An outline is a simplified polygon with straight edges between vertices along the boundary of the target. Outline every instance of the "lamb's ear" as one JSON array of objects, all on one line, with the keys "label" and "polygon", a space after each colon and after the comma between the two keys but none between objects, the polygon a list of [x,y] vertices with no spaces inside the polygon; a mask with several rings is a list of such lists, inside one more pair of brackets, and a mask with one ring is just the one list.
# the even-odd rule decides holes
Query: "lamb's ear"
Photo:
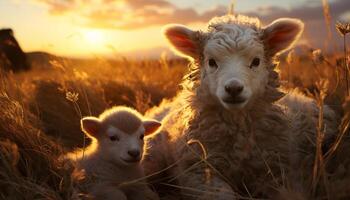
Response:
[{"label": "lamb's ear", "polygon": [[291,48],[298,39],[302,33],[304,28],[304,25],[302,21],[297,19],[287,18],[281,18],[276,20],[269,25],[264,28],[262,37],[265,47],[268,52],[269,55],[272,56],[283,52]]},{"label": "lamb's ear", "polygon": [[158,129],[161,125],[161,123],[155,120],[145,120],[144,122],[143,120],[143,125],[145,129],[145,134],[146,136],[151,134],[158,130]]},{"label": "lamb's ear", "polygon": [[163,30],[163,33],[172,46],[174,51],[179,54],[186,57],[190,57],[195,59],[199,57],[200,53],[200,49],[199,32],[193,31],[185,26],[181,25],[173,24],[169,24],[171,25],[166,25]]},{"label": "lamb's ear", "polygon": [[101,122],[98,118],[94,117],[83,117],[85,118],[81,119],[81,128],[83,132],[93,137],[97,138],[101,127]]}]

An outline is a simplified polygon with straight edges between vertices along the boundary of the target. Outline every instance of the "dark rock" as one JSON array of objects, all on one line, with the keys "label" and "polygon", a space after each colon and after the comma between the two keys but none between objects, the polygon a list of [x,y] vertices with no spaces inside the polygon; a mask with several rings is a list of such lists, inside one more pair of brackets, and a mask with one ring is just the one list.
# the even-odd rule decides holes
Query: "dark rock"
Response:
[{"label": "dark rock", "polygon": [[2,67],[7,71],[11,71],[16,72],[30,69],[30,65],[28,64],[27,59],[25,54],[22,50],[14,36],[12,29],[0,29],[0,61],[1,67]]}]

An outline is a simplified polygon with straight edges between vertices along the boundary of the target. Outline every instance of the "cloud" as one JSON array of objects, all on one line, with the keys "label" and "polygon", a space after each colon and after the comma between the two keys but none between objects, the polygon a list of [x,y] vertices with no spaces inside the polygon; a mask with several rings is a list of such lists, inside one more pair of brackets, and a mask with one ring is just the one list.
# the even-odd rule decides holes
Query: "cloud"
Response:
[{"label": "cloud", "polygon": [[215,15],[222,15],[227,12],[227,8],[223,6],[218,6],[199,14],[194,8],[179,8],[170,2],[163,0],[84,0],[35,0],[47,5],[50,14],[55,15],[70,15],[76,18],[78,22],[85,26],[97,28],[114,29],[120,29],[125,30],[146,28],[151,26],[162,25],[168,23],[181,23],[185,24],[193,22],[205,22]]},{"label": "cloud", "polygon": [[[86,27],[93,28],[128,30],[135,30],[172,23],[188,24],[198,22],[206,22],[214,16],[222,15],[227,12],[227,7],[218,5],[203,12],[199,12],[193,8],[180,8],[166,0],[36,0],[46,5],[50,14],[59,16],[64,15],[72,16],[74,22]],[[251,16],[259,17],[265,24],[269,23],[278,18],[283,17],[292,17],[302,19],[305,23],[305,31],[303,41],[308,41],[313,45],[321,47],[327,39],[327,28],[324,21],[322,2],[318,1],[314,1],[300,6],[288,9],[274,6],[267,6],[259,7],[249,12],[241,13]],[[350,4],[350,0],[331,0],[329,5],[331,17],[331,32],[336,39],[337,34],[333,24],[338,20],[350,20],[350,16],[349,12]]]},{"label": "cloud", "polygon": [[[288,9],[273,6],[265,7],[261,7],[254,11],[246,13],[246,14],[260,17],[267,21],[271,21],[277,18],[282,17],[291,17],[300,18],[305,21],[309,21],[316,20],[324,20],[322,3],[320,2],[319,4],[305,5]],[[338,0],[332,1],[329,5],[331,15],[337,19],[339,18],[339,16],[348,11],[350,6],[350,1],[346,0]]]},{"label": "cloud", "polygon": [[63,0],[58,1],[52,0],[35,0],[42,3],[43,3],[47,5],[49,9],[49,13],[55,15],[60,15],[65,13],[75,8],[76,1],[67,1]]},{"label": "cloud", "polygon": [[[298,18],[303,20],[305,24],[304,39],[308,40],[312,46],[318,46],[320,49],[326,40],[327,43],[327,28],[324,17],[323,12],[323,7],[321,1],[317,4],[305,5],[288,9],[273,6],[265,7],[261,7],[252,12],[244,13],[248,15],[259,17],[265,24],[269,23],[278,18],[283,17],[287,17]],[[330,29],[334,39],[335,39],[335,43],[339,43],[340,38],[337,33],[334,25],[336,21],[341,20],[350,20],[349,14],[350,2],[349,0],[337,0],[329,2],[329,6],[331,18],[331,25]]]}]

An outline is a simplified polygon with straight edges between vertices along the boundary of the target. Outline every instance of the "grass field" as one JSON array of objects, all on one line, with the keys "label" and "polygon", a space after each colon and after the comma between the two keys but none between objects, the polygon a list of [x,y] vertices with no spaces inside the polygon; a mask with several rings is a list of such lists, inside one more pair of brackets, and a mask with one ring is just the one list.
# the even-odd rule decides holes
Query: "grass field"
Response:
[{"label": "grass field", "polygon": [[[179,84],[187,71],[187,61],[179,59],[169,59],[164,53],[159,59],[151,60],[130,60],[125,58],[117,61],[100,58],[85,60],[50,57],[47,62],[38,62],[37,58],[31,59],[33,69],[27,72],[22,72],[17,74],[1,71],[0,86],[0,199],[5,199],[9,196],[16,196],[16,199],[65,199],[78,197],[73,188],[79,187],[79,174],[74,172],[74,167],[69,163],[59,162],[59,156],[72,149],[83,146],[85,140],[79,126],[79,121],[83,115],[97,115],[105,109],[115,105],[125,105],[133,107],[143,113],[153,106],[157,105],[164,99],[173,97],[180,88]],[[333,151],[337,151],[337,146],[347,135],[350,116],[347,99],[348,59],[344,59],[344,53],[340,51],[331,55],[323,55],[319,50],[302,49],[300,55],[292,52],[279,58],[280,63],[279,69],[283,87],[291,89],[296,88],[320,102],[331,106],[344,119],[338,137],[331,146]]]}]

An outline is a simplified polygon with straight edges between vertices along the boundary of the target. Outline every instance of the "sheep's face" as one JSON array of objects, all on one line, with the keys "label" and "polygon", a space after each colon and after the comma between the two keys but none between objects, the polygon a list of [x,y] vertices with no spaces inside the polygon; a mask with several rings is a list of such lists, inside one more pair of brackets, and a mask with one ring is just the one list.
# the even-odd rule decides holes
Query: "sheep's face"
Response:
[{"label": "sheep's face", "polygon": [[154,132],[160,127],[160,123],[156,121],[152,120],[141,121],[136,128],[128,127],[124,125],[130,122],[124,121],[125,124],[121,125],[119,124],[107,123],[101,122],[98,118],[92,117],[86,117],[81,120],[82,130],[89,136],[97,140],[97,151],[99,151],[99,155],[105,159],[119,165],[134,165],[139,163],[143,155],[144,143],[144,137]]},{"label": "sheep's face", "polygon": [[135,132],[131,133],[126,133],[114,126],[109,126],[106,131],[104,137],[98,138],[99,147],[104,154],[109,156],[107,157],[114,162],[119,164],[126,165],[135,164],[139,162],[142,157],[143,153],[143,149],[144,141],[143,141],[145,130],[143,126],[140,126]]},{"label": "sheep's face", "polygon": [[240,29],[240,27],[234,26],[231,25],[211,35],[208,39],[204,47],[203,55],[202,68],[203,73],[201,79],[202,84],[207,86],[211,95],[226,109],[241,109],[245,107],[256,97],[263,94],[268,78],[268,71],[264,60],[264,49],[257,32],[252,29]]},{"label": "sheep's face", "polygon": [[267,56],[271,57],[290,48],[300,35],[303,29],[303,25],[299,20],[293,19],[280,19],[263,28],[257,23],[253,24],[240,24],[240,17],[224,16],[215,20],[220,22],[209,25],[209,32],[203,32],[193,31],[182,25],[168,25],[165,29],[165,35],[177,53],[184,56],[195,60],[200,63],[201,79],[200,86],[206,90],[215,99],[226,109],[231,110],[243,109],[252,104],[264,94],[268,81],[269,72],[268,67],[271,63],[267,63]]}]

